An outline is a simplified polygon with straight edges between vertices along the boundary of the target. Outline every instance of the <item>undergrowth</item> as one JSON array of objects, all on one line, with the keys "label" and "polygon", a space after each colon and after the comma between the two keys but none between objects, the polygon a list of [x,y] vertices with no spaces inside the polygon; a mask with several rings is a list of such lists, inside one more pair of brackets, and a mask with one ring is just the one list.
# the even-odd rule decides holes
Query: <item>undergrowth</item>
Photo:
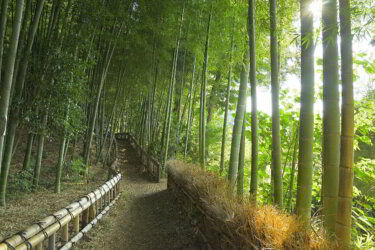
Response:
[{"label": "undergrowth", "polygon": [[194,192],[199,203],[204,202],[205,207],[212,211],[220,211],[219,214],[223,214],[220,219],[220,223],[225,223],[227,232],[224,233],[234,236],[226,240],[231,240],[230,245],[239,246],[247,245],[250,249],[254,249],[254,245],[262,249],[333,249],[337,248],[334,242],[327,239],[323,230],[315,230],[309,225],[305,225],[300,222],[295,215],[288,214],[270,205],[261,205],[255,206],[248,200],[238,201],[228,190],[228,182],[215,174],[207,172],[193,165],[189,165],[178,161],[169,161],[167,165],[169,174],[173,175],[173,179],[177,180],[184,189]]}]

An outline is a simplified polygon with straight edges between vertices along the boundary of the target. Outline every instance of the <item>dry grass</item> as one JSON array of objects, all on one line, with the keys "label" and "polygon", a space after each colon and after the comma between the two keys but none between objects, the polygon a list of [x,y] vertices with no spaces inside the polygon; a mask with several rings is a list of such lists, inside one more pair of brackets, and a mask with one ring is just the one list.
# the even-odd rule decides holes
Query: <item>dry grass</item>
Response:
[{"label": "dry grass", "polygon": [[204,171],[198,167],[177,161],[168,161],[168,172],[176,183],[185,191],[201,210],[206,217],[210,217],[210,230],[214,230],[221,235],[224,235],[221,245],[240,247],[242,249],[334,249],[335,245],[326,238],[323,232],[315,232],[298,221],[295,215],[287,214],[272,206],[255,206],[247,201],[240,202],[234,198],[232,194],[228,193],[228,181],[219,178],[215,175]]}]

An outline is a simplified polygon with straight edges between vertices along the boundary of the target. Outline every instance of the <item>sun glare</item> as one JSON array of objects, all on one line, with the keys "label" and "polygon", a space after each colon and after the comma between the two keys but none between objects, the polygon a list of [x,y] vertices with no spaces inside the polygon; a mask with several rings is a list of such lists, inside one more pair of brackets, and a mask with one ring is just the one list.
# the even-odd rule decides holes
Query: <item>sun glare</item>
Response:
[{"label": "sun glare", "polygon": [[322,4],[321,0],[315,0],[310,4],[309,11],[315,15],[317,15],[321,13],[322,9]]}]

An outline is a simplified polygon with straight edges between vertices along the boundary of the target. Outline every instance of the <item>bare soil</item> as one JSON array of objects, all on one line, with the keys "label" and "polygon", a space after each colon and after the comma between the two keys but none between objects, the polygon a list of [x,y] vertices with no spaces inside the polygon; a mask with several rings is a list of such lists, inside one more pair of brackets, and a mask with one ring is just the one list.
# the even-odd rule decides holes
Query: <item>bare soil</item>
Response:
[{"label": "bare soil", "polygon": [[75,249],[181,249],[203,249],[194,230],[187,219],[183,215],[182,210],[177,206],[174,198],[166,188],[166,180],[163,180],[159,183],[154,183],[149,181],[146,175],[141,169],[139,165],[139,160],[135,152],[127,142],[119,142],[119,163],[123,176],[121,183],[121,196],[116,204],[96,227],[89,232],[79,244],[75,246]]}]

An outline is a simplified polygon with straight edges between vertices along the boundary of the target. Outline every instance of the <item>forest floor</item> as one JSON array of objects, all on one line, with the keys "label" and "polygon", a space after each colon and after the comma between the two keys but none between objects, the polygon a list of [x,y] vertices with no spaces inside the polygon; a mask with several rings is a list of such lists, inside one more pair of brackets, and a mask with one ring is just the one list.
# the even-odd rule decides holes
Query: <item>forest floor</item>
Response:
[{"label": "forest floor", "polygon": [[[55,174],[58,154],[59,150],[59,141],[49,137],[45,138],[44,155],[43,153],[41,172],[39,186],[36,190],[31,191],[32,170],[35,164],[36,146],[36,142],[34,139],[33,155],[29,172],[31,176],[20,177],[19,173],[21,173],[24,155],[26,149],[27,135],[21,134],[19,140],[20,142],[14,154],[8,181],[7,202],[7,207],[0,207],[0,242],[4,239],[20,231],[77,200],[88,193],[94,190],[101,185],[107,180],[107,169],[100,164],[91,166],[89,170],[89,183],[81,176],[76,172],[65,169],[62,177],[61,190],[61,194],[54,194],[54,188]],[[71,162],[72,156],[71,146],[66,157],[66,161]],[[82,150],[82,145],[77,145],[75,156]],[[96,155],[94,151],[92,155]]]},{"label": "forest floor", "polygon": [[[105,217],[76,245],[74,249],[203,249],[192,227],[176,204],[175,198],[168,193],[165,178],[159,183],[150,182],[146,174],[139,165],[139,159],[135,152],[127,142],[120,142],[118,158],[121,171],[123,175],[121,183],[121,196]],[[62,178],[61,194],[54,194],[54,187],[55,171],[59,146],[59,142],[51,138],[46,138],[41,171],[40,184],[37,190],[31,191],[27,187],[30,177],[23,179],[18,176],[21,171],[24,154],[26,147],[27,135],[22,134],[14,156],[10,172],[6,207],[0,207],[0,241],[22,230],[45,217],[72,203],[104,183],[107,177],[107,169],[100,164],[90,167],[88,185],[84,179],[77,174],[73,175],[69,170],[65,169]],[[71,149],[66,157],[67,161],[72,159]],[[77,145],[76,154],[81,151],[82,145]],[[33,151],[33,156],[37,152]]]},{"label": "forest floor", "polygon": [[113,208],[109,210],[109,214],[92,229],[79,244],[75,246],[75,249],[170,249],[201,249],[203,248],[189,222],[183,215],[182,211],[176,204],[175,198],[168,192],[166,182],[164,179],[159,183],[150,182],[145,172],[143,172],[139,166],[139,160],[135,152],[127,142],[119,142],[119,150],[118,159],[120,168],[123,175],[121,183],[121,195],[118,201]]}]

